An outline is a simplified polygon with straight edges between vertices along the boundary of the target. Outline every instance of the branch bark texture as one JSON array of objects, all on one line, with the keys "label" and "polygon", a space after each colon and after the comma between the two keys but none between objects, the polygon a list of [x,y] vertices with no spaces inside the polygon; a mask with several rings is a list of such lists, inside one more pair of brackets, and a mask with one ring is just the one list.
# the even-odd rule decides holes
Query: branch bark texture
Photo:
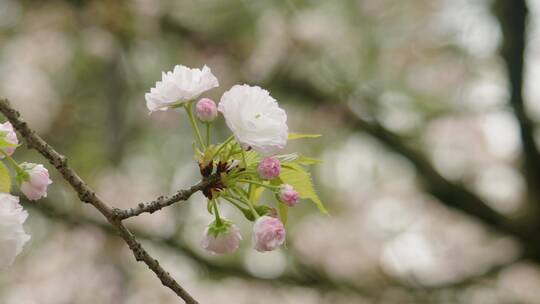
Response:
[{"label": "branch bark texture", "polygon": [[166,271],[161,266],[158,260],[152,257],[142,246],[135,236],[126,228],[122,222],[123,219],[138,215],[145,212],[153,212],[164,207],[183,200],[187,200],[191,195],[210,183],[212,178],[203,180],[202,182],[187,190],[183,190],[174,195],[169,198],[159,198],[152,202],[145,204],[140,204],[137,208],[125,210],[113,209],[98,196],[79,176],[68,164],[67,158],[59,153],[31,129],[16,110],[12,108],[7,99],[0,99],[0,111],[10,122],[23,138],[29,147],[36,150],[54,166],[75,191],[81,201],[89,204],[96,208],[107,220],[125,242],[133,253],[136,260],[145,263],[155,274],[164,286],[168,287],[188,304],[197,304],[198,302]]}]

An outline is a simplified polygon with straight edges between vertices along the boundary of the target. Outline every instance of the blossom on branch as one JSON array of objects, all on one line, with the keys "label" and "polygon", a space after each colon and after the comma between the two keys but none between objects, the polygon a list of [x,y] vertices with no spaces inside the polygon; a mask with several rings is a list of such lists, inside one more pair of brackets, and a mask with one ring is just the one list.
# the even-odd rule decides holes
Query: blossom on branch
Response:
[{"label": "blossom on branch", "polygon": [[47,197],[47,188],[52,182],[49,177],[48,170],[44,166],[40,164],[27,163],[23,163],[20,165],[23,171],[18,176],[18,182],[21,190],[29,200],[37,200],[43,197]]},{"label": "blossom on branch", "polygon": [[218,106],[218,110],[224,115],[226,123],[229,128],[233,133],[237,141],[245,148],[251,147],[256,151],[263,153],[271,153],[284,148],[287,142],[288,133],[287,120],[287,116],[284,110],[280,108],[278,104],[274,98],[270,96],[269,92],[257,86],[241,85],[235,85],[231,89],[224,93]]},{"label": "blossom on branch", "polygon": [[213,254],[229,254],[237,250],[242,239],[239,229],[237,226],[223,219],[219,225],[214,221],[207,227],[204,233],[205,236],[202,242],[202,247],[209,252]]},{"label": "blossom on branch", "polygon": [[280,200],[286,204],[290,207],[292,207],[298,203],[300,196],[299,194],[291,185],[287,184],[283,184],[280,189],[279,196]]},{"label": "blossom on branch", "polygon": [[278,219],[273,217],[267,216],[263,216],[258,218],[253,227],[253,233],[254,249],[260,252],[272,251],[284,244],[286,234],[285,229],[282,222]]}]

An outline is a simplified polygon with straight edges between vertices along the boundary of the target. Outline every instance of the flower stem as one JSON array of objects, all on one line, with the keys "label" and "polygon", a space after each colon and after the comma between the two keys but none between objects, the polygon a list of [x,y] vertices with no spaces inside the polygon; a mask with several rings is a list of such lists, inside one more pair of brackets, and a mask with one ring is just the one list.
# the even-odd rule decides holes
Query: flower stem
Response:
[{"label": "flower stem", "polygon": [[220,217],[219,212],[217,205],[217,201],[213,201],[213,204],[214,214],[216,218],[216,222],[218,226],[220,226],[222,225],[222,221]]},{"label": "flower stem", "polygon": [[250,201],[254,200],[253,199],[253,184],[250,183],[248,187],[247,196]]},{"label": "flower stem", "polygon": [[15,169],[17,173],[24,171],[16,161],[4,151],[5,150],[0,149],[0,153],[3,154],[8,161]]},{"label": "flower stem", "polygon": [[[247,210],[235,201],[234,198],[226,196],[221,197],[226,200],[239,209],[243,211],[243,210]],[[238,200],[238,201],[243,203],[243,201]]]},{"label": "flower stem", "polygon": [[259,215],[254,208],[251,201],[240,191],[235,190],[234,192],[240,196],[249,207],[252,213],[253,214],[255,219],[258,219],[259,217]]},{"label": "flower stem", "polygon": [[246,170],[244,171],[240,171],[236,173],[232,173],[228,176],[231,178],[239,178],[243,176],[244,175],[251,175],[256,173],[256,171],[254,170]]},{"label": "flower stem", "polygon": [[234,139],[234,136],[231,136],[225,140],[219,147],[216,151],[214,155],[214,156],[218,155],[221,151],[228,143]]},{"label": "flower stem", "polygon": [[277,189],[280,187],[278,186],[273,186],[265,184],[250,180],[244,179],[238,179],[237,181],[239,182],[251,184],[260,186],[265,187],[269,189]]},{"label": "flower stem", "polygon": [[211,124],[208,122],[205,123],[206,129],[206,146],[210,146],[211,138]]},{"label": "flower stem", "polygon": [[193,103],[189,102],[184,107],[189,118],[195,133],[198,143],[202,150],[206,149],[205,148],[205,145],[201,135],[192,110],[192,104]]}]

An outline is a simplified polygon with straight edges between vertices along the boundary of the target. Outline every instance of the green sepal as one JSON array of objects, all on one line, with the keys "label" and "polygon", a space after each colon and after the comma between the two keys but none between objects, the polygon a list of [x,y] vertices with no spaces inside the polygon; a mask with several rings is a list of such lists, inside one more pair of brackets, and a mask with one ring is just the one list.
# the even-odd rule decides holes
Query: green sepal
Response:
[{"label": "green sepal", "polygon": [[30,177],[28,173],[24,171],[18,171],[16,177],[16,183],[19,185],[21,185],[23,182],[31,180],[30,179]]},{"label": "green sepal", "polygon": [[223,219],[221,219],[221,223],[218,223],[218,222],[214,220],[213,222],[209,224],[208,229],[208,235],[212,235],[216,238],[219,234],[223,234],[228,232],[231,225],[231,223],[230,222]]},{"label": "green sepal", "polygon": [[[196,148],[196,153],[195,157],[198,162],[204,165],[208,164],[213,160],[214,156],[214,152],[216,151],[217,147],[214,145],[209,145],[205,150],[204,152],[201,151],[194,146],[195,150]],[[193,145],[195,144],[193,141]]]},{"label": "green sepal", "polygon": [[221,178],[221,181],[226,188],[235,188],[236,184],[236,180],[235,178],[231,178],[229,175],[224,172],[220,174]]},{"label": "green sepal", "polygon": [[[255,210],[259,216],[264,216],[269,214],[271,209],[270,207],[260,204],[262,205],[257,205],[253,206]],[[250,221],[255,221],[255,218],[251,211],[252,210],[246,209],[241,211],[243,212],[243,213],[247,220],[248,219]]]}]

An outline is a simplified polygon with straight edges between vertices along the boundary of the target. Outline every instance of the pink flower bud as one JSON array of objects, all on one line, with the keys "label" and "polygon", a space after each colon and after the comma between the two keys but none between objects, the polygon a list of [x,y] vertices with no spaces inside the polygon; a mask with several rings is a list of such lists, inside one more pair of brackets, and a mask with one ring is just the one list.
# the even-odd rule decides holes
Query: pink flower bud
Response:
[{"label": "pink flower bud", "polygon": [[[2,124],[0,124],[0,133],[1,131],[6,142],[13,144],[18,144],[18,139],[14,130],[13,127],[10,122],[6,122]],[[6,153],[7,154],[11,156],[14,152],[16,148],[17,147],[5,147],[7,148],[3,148],[3,149]],[[5,157],[4,156],[0,154],[0,159]]]},{"label": "pink flower bud", "polygon": [[283,244],[285,240],[285,229],[282,223],[279,219],[272,217],[266,216],[258,218],[253,227],[253,234],[254,246],[255,250],[262,252],[266,251],[270,251],[274,250]]},{"label": "pink flower bud", "polygon": [[261,162],[258,167],[258,171],[260,179],[270,180],[276,177],[278,177],[281,171],[281,167],[280,162],[277,158],[273,157],[265,157]]},{"label": "pink flower bud", "polygon": [[299,198],[299,194],[291,185],[285,184],[281,186],[281,187],[279,195],[280,200],[286,204],[290,207],[292,207],[298,203],[300,196]]},{"label": "pink flower bud", "polygon": [[202,98],[197,102],[196,107],[196,114],[199,119],[204,122],[210,122],[214,120],[217,116],[218,115],[217,108],[217,107],[214,101],[208,98]]},{"label": "pink flower bud", "polygon": [[22,163],[21,167],[24,171],[20,178],[19,184],[21,190],[29,200],[37,200],[43,197],[47,197],[47,188],[52,182],[49,177],[48,170],[44,166],[40,164],[26,163]]},{"label": "pink flower bud", "polygon": [[239,229],[236,225],[227,222],[223,222],[221,226],[217,226],[215,222],[213,222],[205,229],[205,236],[201,244],[204,249],[213,254],[229,254],[237,250],[242,239]]}]

